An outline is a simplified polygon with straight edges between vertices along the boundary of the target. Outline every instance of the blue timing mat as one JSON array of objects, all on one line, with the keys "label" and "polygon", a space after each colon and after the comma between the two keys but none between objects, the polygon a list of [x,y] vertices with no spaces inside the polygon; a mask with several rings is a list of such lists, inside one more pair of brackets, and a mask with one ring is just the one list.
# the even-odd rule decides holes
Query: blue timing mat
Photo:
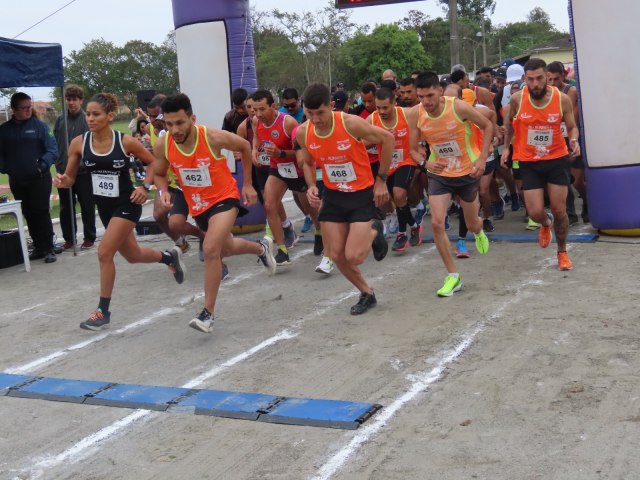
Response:
[{"label": "blue timing mat", "polygon": [[28,376],[0,373],[0,396],[27,398],[115,407],[184,413],[285,424],[346,429],[356,429],[382,407],[377,404],[343,401],[285,397],[264,394],[154,386]]}]

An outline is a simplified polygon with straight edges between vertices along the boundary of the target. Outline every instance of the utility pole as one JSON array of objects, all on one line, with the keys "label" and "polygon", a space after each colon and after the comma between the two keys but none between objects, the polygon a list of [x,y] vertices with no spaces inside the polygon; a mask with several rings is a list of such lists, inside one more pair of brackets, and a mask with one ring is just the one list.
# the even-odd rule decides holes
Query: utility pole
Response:
[{"label": "utility pole", "polygon": [[460,47],[458,34],[457,21],[457,0],[449,0],[449,11],[450,33],[450,45],[451,67],[456,64],[460,63]]},{"label": "utility pole", "polygon": [[482,34],[482,38],[483,58],[483,66],[487,66],[487,56],[486,45],[485,24],[485,18],[483,14],[481,23],[482,31],[481,29]]}]

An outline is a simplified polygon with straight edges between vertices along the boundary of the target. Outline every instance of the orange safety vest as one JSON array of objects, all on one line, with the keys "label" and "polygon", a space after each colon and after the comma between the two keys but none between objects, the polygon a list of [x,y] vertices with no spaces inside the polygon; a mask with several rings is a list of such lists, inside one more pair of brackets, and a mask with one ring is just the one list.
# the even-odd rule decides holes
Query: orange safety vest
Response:
[{"label": "orange safety vest", "polygon": [[[415,162],[411,159],[410,152],[410,148],[409,127],[403,107],[395,107],[396,111],[396,121],[395,125],[391,127],[386,127],[383,123],[377,110],[372,115],[372,125],[383,128],[393,134],[395,139],[393,156],[388,173],[390,176],[399,168],[406,165],[415,165]],[[378,151],[382,152],[382,145],[378,145]]]},{"label": "orange safety vest", "polygon": [[170,164],[170,168],[174,172],[183,191],[185,199],[188,205],[190,214],[194,217],[199,215],[223,200],[233,198],[240,199],[237,183],[231,174],[225,156],[220,157],[214,154],[208,140],[206,127],[202,125],[196,125],[196,140],[194,148],[190,153],[183,152],[180,147],[173,139],[170,133],[165,134],[165,155]]},{"label": "orange safety vest", "polygon": [[313,124],[308,120],[306,136],[306,148],[318,167],[322,168],[322,178],[324,185],[327,189],[349,192],[364,190],[372,186],[374,181],[367,152],[363,142],[348,132],[345,125],[343,112],[332,112],[333,122],[331,131],[325,136],[321,136],[317,133]]},{"label": "orange safety vest", "polygon": [[447,177],[460,177],[470,174],[474,163],[480,155],[480,150],[473,141],[471,123],[460,119],[455,111],[455,97],[444,97],[443,112],[437,117],[431,117],[420,103],[418,114],[418,127],[424,140],[429,144],[431,152],[429,160],[447,164],[444,170],[437,175]]},{"label": "orange safety vest", "polygon": [[525,162],[530,161],[551,160],[561,158],[569,154],[562,132],[561,127],[563,116],[560,93],[556,87],[548,86],[552,94],[547,104],[541,107],[535,106],[531,100],[528,87],[524,86],[518,111],[513,120],[514,139],[513,144],[514,151],[513,159]]}]

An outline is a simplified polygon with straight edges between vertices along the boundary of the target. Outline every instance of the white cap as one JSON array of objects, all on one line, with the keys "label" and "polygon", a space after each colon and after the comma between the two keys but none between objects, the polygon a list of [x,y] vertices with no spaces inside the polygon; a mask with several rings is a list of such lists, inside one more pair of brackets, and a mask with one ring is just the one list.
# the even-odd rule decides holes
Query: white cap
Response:
[{"label": "white cap", "polygon": [[524,67],[519,64],[514,64],[509,66],[506,73],[507,77],[506,81],[509,83],[518,80],[522,79],[524,75]]},{"label": "white cap", "polygon": [[455,66],[454,64],[451,70],[451,74],[452,73],[457,70],[460,70],[466,73],[466,69],[465,69],[464,65],[460,64],[456,64]]}]

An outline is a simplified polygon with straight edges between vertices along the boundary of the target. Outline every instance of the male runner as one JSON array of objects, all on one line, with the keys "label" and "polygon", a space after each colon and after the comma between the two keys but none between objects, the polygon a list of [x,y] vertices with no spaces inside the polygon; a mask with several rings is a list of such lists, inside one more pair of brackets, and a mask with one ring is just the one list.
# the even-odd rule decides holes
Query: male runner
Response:
[{"label": "male runner", "polygon": [[[183,93],[166,98],[162,105],[168,132],[164,142],[158,142],[155,146],[154,179],[164,207],[171,209],[172,198],[168,190],[167,171],[170,167],[177,177],[192,216],[204,234],[203,250],[205,259],[204,284],[205,297],[203,311],[189,322],[189,326],[206,334],[212,331],[215,305],[221,279],[222,264],[221,257],[249,253],[256,254],[271,275],[275,272],[275,260],[272,253],[273,245],[270,239],[266,238],[257,243],[232,237],[231,230],[238,215],[247,214],[246,209],[241,205],[236,180],[232,177],[221,149],[241,152],[244,171],[251,171],[251,148],[247,141],[232,133],[196,124],[189,98]],[[256,202],[257,195],[251,184],[251,176],[245,175],[242,188],[242,203],[248,206]]]},{"label": "male runner", "polygon": [[[358,267],[366,260],[370,245],[376,260],[381,261],[386,255],[388,246],[384,238],[382,222],[376,218],[375,206],[388,202],[387,172],[392,157],[394,141],[393,135],[383,129],[375,127],[358,117],[331,110],[331,90],[324,84],[315,83],[308,86],[304,92],[305,112],[308,120],[298,128],[296,139],[301,148],[299,154],[304,163],[304,173],[309,187],[307,194],[310,203],[317,207],[320,203],[316,181],[316,165],[322,168],[322,177],[326,191],[319,216],[324,240],[325,254],[331,258],[346,278],[361,292],[359,300],[350,310],[352,315],[362,314],[377,303],[373,289],[367,283]],[[369,143],[381,145],[380,169],[376,179],[372,174],[363,140]]]},{"label": "male runner", "polygon": [[[419,144],[421,138],[430,145],[431,153],[426,164],[429,178],[428,186],[432,225],[436,246],[448,273],[443,286],[437,292],[438,296],[450,296],[461,289],[462,284],[450,251],[450,243],[444,226],[447,209],[454,194],[459,197],[468,228],[475,234],[477,252],[484,254],[488,252],[489,242],[482,228],[482,220],[478,215],[479,207],[478,196],[479,182],[484,170],[492,138],[492,127],[490,122],[478,111],[463,101],[452,97],[443,97],[438,77],[435,73],[429,72],[416,78],[416,87],[420,104],[409,112],[411,154],[417,162],[422,161]],[[481,151],[472,141],[471,121],[482,130],[483,140]]]},{"label": "male runner", "polygon": [[[422,244],[422,225],[417,225],[408,204],[408,191],[416,168],[416,164],[410,155],[409,128],[404,108],[395,106],[396,97],[390,89],[382,87],[376,91],[376,111],[367,119],[371,125],[383,128],[394,135],[394,150],[391,164],[388,171],[387,185],[390,195],[394,200],[398,223],[398,231],[396,239],[391,250],[398,252],[405,252],[409,243],[413,246],[418,246]],[[410,229],[411,233],[410,241],[407,235],[407,225]]]},{"label": "male runner", "polygon": [[[567,167],[570,158],[569,151],[562,135],[561,124],[563,120],[567,127],[572,158],[580,155],[580,147],[578,141],[579,132],[576,126],[571,99],[565,94],[548,84],[546,63],[540,59],[530,59],[524,66],[526,86],[521,91],[511,96],[508,114],[505,120],[505,145],[508,145],[513,137],[513,159],[519,162],[527,211],[530,218],[541,224],[539,235],[539,245],[543,248],[547,248],[552,240],[551,228],[553,224],[558,246],[557,254],[559,269],[565,271],[574,268],[566,250],[566,241],[569,225],[566,210],[566,200],[570,179]],[[546,186],[548,192],[552,214],[546,214],[544,208],[544,191]],[[509,154],[505,148],[500,161],[504,164],[508,160]]]}]

